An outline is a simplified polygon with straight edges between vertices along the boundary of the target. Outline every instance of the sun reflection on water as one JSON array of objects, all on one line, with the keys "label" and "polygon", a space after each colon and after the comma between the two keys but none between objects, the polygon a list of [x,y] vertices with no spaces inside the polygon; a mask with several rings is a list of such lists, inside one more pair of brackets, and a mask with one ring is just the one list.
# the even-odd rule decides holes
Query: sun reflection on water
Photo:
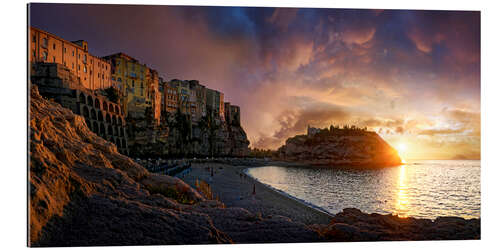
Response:
[{"label": "sun reflection on water", "polygon": [[398,190],[397,194],[396,207],[396,214],[400,217],[408,217],[408,207],[409,203],[408,194],[408,187],[406,183],[406,167],[407,166],[403,165],[400,168],[399,177]]}]

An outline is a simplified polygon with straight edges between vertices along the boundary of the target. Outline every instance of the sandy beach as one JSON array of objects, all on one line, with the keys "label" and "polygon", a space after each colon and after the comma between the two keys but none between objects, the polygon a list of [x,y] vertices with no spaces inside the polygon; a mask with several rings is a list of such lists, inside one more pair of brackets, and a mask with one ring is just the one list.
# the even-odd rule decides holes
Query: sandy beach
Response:
[{"label": "sandy beach", "polygon": [[[182,178],[187,183],[194,187],[196,180],[203,180],[211,185],[212,190],[227,207],[240,207],[248,210],[254,213],[260,213],[263,218],[267,218],[278,215],[287,217],[294,221],[300,222],[307,225],[316,224],[328,224],[333,217],[326,213],[310,207],[280,193],[256,181],[249,177],[242,171],[250,166],[235,166],[218,163],[197,163],[192,165],[192,171]],[[213,168],[214,172],[212,178],[210,168]],[[255,195],[253,195],[253,190],[255,184]]]},{"label": "sandy beach", "polygon": [[[284,216],[295,222],[303,223],[318,233],[322,241],[368,241],[391,240],[455,240],[480,239],[480,219],[466,219],[458,217],[439,217],[435,220],[404,217],[388,214],[384,215],[375,213],[367,214],[355,208],[344,208],[342,212],[332,215],[307,205],[256,181],[244,173],[244,169],[264,165],[301,166],[297,164],[291,164],[279,162],[254,162],[247,167],[243,160],[241,164],[233,162],[207,163],[193,163],[191,171],[182,178],[185,182],[194,187],[197,180],[209,183],[214,194],[229,208],[242,208],[268,219]],[[252,193],[255,185],[255,195]],[[210,175],[213,168],[213,176]]]}]

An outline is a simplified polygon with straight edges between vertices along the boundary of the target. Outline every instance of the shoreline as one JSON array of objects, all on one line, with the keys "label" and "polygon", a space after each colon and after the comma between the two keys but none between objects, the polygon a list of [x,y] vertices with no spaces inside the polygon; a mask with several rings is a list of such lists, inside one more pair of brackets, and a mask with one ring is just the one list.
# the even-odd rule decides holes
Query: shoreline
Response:
[{"label": "shoreline", "polygon": [[318,212],[326,214],[327,216],[331,216],[332,218],[336,215],[329,212],[322,208],[311,203],[293,196],[281,190],[275,188],[267,184],[261,182],[257,179],[250,175],[247,171],[250,168],[266,167],[264,166],[259,166],[255,167],[251,166],[253,167],[247,167],[243,169],[242,173],[244,174],[256,182],[257,182],[269,189],[271,191],[273,191],[280,195],[284,196],[284,198],[287,198],[295,201],[310,208],[318,211]]},{"label": "shoreline", "polygon": [[[232,209],[242,208],[254,214],[259,218],[270,219],[284,219],[290,222],[298,223],[311,230],[315,231],[323,242],[352,241],[436,240],[469,240],[481,238],[481,218],[467,219],[460,217],[438,217],[434,219],[421,219],[410,217],[401,217],[390,214],[365,213],[356,208],[345,208],[340,212],[334,215],[324,211],[274,188],[260,182],[245,173],[246,169],[253,167],[260,167],[268,165],[293,166],[299,165],[280,162],[267,161],[262,164],[244,164],[232,165],[228,162],[219,163],[196,163],[192,165],[192,171],[181,179],[185,182],[194,187],[196,181],[206,181],[210,186],[212,191],[227,208]],[[255,194],[251,193],[255,187]],[[210,175],[213,169],[213,176]]]},{"label": "shoreline", "polygon": [[[282,216],[306,225],[319,224],[329,224],[335,215],[306,204],[298,200],[294,197],[287,195],[260,182],[245,173],[245,169],[259,166],[248,166],[240,165],[236,166],[227,164],[217,163],[194,163],[190,172],[181,179],[193,187],[195,187],[196,180],[206,182],[210,185],[212,190],[227,207],[238,207],[246,209],[251,212],[270,218],[274,216]],[[207,168],[214,168],[214,177],[210,176],[210,172]],[[253,195],[254,184],[256,193]]]},{"label": "shoreline", "polygon": [[[337,214],[327,211],[327,210],[316,205],[291,195],[283,191],[261,182],[247,173],[247,169],[261,167],[272,166],[306,168],[312,168],[310,166],[302,163],[271,160],[253,159],[250,160],[246,159],[239,159],[235,161],[234,159],[228,159],[224,160],[218,159],[212,162],[208,161],[198,162],[197,164],[205,166],[211,166],[215,164],[234,168],[240,174],[241,174],[255,183],[257,187],[266,191],[266,194],[270,192],[280,197],[284,200],[288,200],[307,208],[315,213],[323,214],[331,219],[341,212],[340,210]],[[453,217],[465,219],[481,219],[481,217],[475,218],[468,218],[457,216],[437,216],[433,218],[430,218],[400,217],[403,218],[408,218],[420,220],[429,220],[433,221],[440,217]],[[383,215],[398,216],[390,213],[378,213],[377,214]],[[315,168],[331,168],[332,166],[327,167],[323,166],[312,166]],[[194,188],[195,188],[194,183],[186,182]],[[362,212],[368,215],[371,214],[368,212]],[[346,207],[345,209],[350,209],[354,207]],[[183,178],[180,178],[184,181],[187,181]],[[322,224],[327,224],[330,222],[326,222]],[[231,200],[230,204],[234,203]],[[356,167],[355,170],[359,170]],[[276,199],[278,202],[280,199]],[[242,207],[246,209],[248,207]],[[217,182],[216,184],[215,183],[217,189]]]}]

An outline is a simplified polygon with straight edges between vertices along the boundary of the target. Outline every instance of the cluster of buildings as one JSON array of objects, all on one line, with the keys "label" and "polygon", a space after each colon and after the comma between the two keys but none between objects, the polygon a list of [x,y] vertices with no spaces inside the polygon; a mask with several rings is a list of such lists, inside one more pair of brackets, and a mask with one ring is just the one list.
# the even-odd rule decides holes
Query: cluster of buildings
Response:
[{"label": "cluster of buildings", "polygon": [[55,64],[64,66],[67,70],[77,78],[83,88],[95,94],[100,90],[115,88],[119,94],[118,104],[123,115],[128,118],[143,118],[147,114],[152,116],[156,124],[160,124],[162,114],[166,112],[173,113],[178,111],[189,116],[194,124],[200,121],[203,116],[212,115],[216,120],[234,124],[240,124],[240,108],[224,101],[224,94],[219,91],[208,88],[195,80],[179,80],[175,79],[167,81],[160,77],[157,71],[149,67],[144,63],[124,53],[118,53],[101,57],[91,55],[88,51],[88,43],[82,40],[74,41],[68,41],[37,28],[30,27],[29,36],[29,58],[32,74],[36,74],[33,69],[34,64]]}]

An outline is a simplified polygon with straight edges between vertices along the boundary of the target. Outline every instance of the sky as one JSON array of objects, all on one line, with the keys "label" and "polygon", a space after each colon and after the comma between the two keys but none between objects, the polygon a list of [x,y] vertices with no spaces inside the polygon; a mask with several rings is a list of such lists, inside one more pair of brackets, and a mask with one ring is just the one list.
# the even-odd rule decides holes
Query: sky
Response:
[{"label": "sky", "polygon": [[397,149],[404,159],[480,159],[480,11],[389,10],[304,8],[189,7],[175,6],[51,4],[30,4],[30,25],[47,31],[70,41],[82,39],[88,41],[90,53],[98,57],[122,51],[155,69],[165,79],[196,79],[206,86],[223,92],[225,100],[241,107],[241,122],[253,147],[276,150],[288,138],[306,132],[307,126],[354,125],[375,131]]}]

